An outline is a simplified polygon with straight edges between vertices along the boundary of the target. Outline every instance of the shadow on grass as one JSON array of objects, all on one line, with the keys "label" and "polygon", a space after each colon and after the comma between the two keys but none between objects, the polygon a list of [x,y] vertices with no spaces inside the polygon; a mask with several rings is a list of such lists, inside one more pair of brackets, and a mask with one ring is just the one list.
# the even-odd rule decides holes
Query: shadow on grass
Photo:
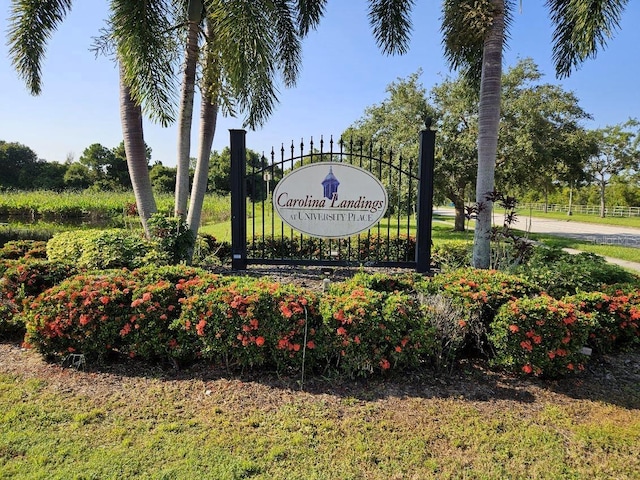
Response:
[{"label": "shadow on grass", "polygon": [[202,382],[214,389],[219,385],[237,384],[247,386],[254,385],[260,391],[291,393],[298,391],[315,396],[327,395],[346,400],[368,402],[397,398],[448,399],[476,404],[491,404],[497,402],[513,402],[517,404],[529,404],[566,401],[570,399],[591,401],[614,405],[627,409],[640,409],[640,351],[594,359],[584,372],[577,375],[558,379],[523,378],[488,368],[485,361],[475,359],[463,360],[452,372],[436,374],[431,370],[398,372],[385,376],[352,379],[324,376],[320,373],[308,374],[303,378],[299,372],[251,371],[229,370],[223,366],[198,363],[180,369],[168,364],[150,364],[128,359],[100,366],[90,365],[78,372],[45,362],[36,352],[22,352],[17,344],[0,343],[0,349],[6,359],[10,357],[19,362],[25,356],[25,365],[14,365],[14,369],[22,375],[28,369],[37,371],[29,373],[37,377],[40,371],[44,374],[55,372],[77,375],[83,381],[99,382],[101,375],[107,384],[113,384],[126,377],[142,381],[147,380],[167,382],[179,387],[180,383]]}]

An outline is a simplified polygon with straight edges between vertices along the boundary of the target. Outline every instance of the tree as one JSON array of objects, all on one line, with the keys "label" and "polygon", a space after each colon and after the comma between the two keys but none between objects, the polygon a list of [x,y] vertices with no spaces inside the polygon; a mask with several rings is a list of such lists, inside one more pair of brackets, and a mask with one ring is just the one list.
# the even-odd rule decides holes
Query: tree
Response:
[{"label": "tree", "polygon": [[[502,54],[508,32],[509,20],[514,1],[509,0],[445,0],[442,28],[446,54],[453,68],[460,68],[472,77],[480,72],[479,130],[478,141],[478,173],[476,183],[476,202],[481,207],[475,224],[473,263],[477,268],[488,268],[490,263],[490,241],[492,205],[487,195],[494,190],[498,132],[500,117]],[[595,56],[599,48],[604,46],[617,27],[627,0],[549,0],[547,3],[554,28],[553,41],[553,56],[557,76],[566,77],[585,60]]]},{"label": "tree", "polygon": [[[171,15],[171,3],[167,0],[156,0],[141,2],[122,0],[111,0],[110,30],[115,43],[119,67],[121,118],[129,171],[143,228],[146,235],[150,233],[146,222],[156,210],[147,167],[142,129],[142,104],[150,116],[164,124],[172,121],[172,96],[173,86],[170,25]],[[9,53],[14,66],[32,94],[36,95],[41,92],[41,66],[46,48],[46,42],[71,9],[72,0],[59,0],[48,2],[37,0],[12,0],[8,32]]]},{"label": "tree", "polygon": [[531,59],[522,59],[502,77],[502,101],[498,151],[496,161],[496,183],[501,191],[511,190],[520,193],[528,189],[536,189],[547,196],[561,180],[578,180],[587,158],[592,152],[592,144],[586,140],[586,132],[580,123],[590,117],[579,105],[574,93],[564,91],[560,86],[540,82],[542,75]]},{"label": "tree", "polygon": [[156,163],[150,170],[149,175],[155,192],[165,193],[174,192],[175,190],[176,176],[177,172],[175,168],[168,167],[164,166],[160,163]]},{"label": "tree", "polygon": [[[277,100],[276,80],[278,75],[286,87],[294,86],[300,65],[301,40],[317,23],[322,13],[326,0],[301,0],[297,2],[282,0],[238,0],[230,2],[215,1],[203,2],[191,0],[187,9],[187,32],[179,129],[179,154],[176,187],[176,214],[185,215],[188,178],[188,156],[195,75],[193,60],[201,49],[202,63],[200,133],[194,180],[186,216],[188,224],[195,236],[198,232],[204,196],[206,192],[209,162],[218,112],[235,115],[236,110],[246,113],[245,125],[254,128],[262,124],[269,117]],[[204,45],[200,48],[196,31],[201,21],[205,24]]]},{"label": "tree", "polygon": [[18,189],[27,187],[23,184],[24,177],[21,178],[21,174],[26,170],[34,167],[38,161],[37,154],[28,147],[16,142],[8,142],[0,140],[0,170],[2,173],[0,176],[0,188],[11,188]]},{"label": "tree", "polygon": [[630,131],[630,129],[637,128],[640,124],[637,120],[631,119],[624,123],[592,131],[593,139],[597,146],[597,152],[588,159],[586,170],[599,187],[600,209],[600,216],[604,218],[606,214],[606,204],[605,193],[611,177],[617,175],[626,169],[638,170],[640,166],[640,131]]},{"label": "tree", "polygon": [[[455,231],[465,230],[465,204],[477,173],[478,91],[466,77],[448,78],[432,88],[429,95],[432,105],[427,102],[425,90],[418,81],[419,72],[387,86],[388,98],[380,104],[367,108],[364,117],[355,122],[343,135],[359,138],[372,138],[374,143],[407,158],[415,158],[417,153],[417,133],[423,126],[421,118],[432,115],[437,122],[435,174],[434,178],[436,197],[449,199],[455,206]],[[565,170],[582,168],[589,151],[584,140],[584,131],[577,123],[587,116],[577,104],[577,99],[557,86],[539,83],[541,76],[535,64],[529,59],[523,59],[503,75],[503,105],[497,157],[500,175],[496,177],[501,189],[549,188]]]},{"label": "tree", "polygon": [[92,178],[88,167],[80,163],[73,163],[67,167],[66,171],[63,178],[65,188],[76,190],[83,190],[92,185]]},{"label": "tree", "polygon": [[105,179],[108,165],[112,164],[115,157],[113,151],[98,143],[94,143],[85,149],[79,159],[79,162],[87,167],[94,182]]}]

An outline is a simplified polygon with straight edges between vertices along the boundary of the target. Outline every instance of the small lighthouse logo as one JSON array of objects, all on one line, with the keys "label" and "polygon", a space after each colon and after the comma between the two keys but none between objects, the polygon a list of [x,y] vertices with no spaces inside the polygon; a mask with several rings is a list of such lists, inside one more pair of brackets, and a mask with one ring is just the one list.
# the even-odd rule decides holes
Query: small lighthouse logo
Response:
[{"label": "small lighthouse logo", "polygon": [[337,200],[337,193],[338,187],[340,183],[334,175],[332,170],[332,166],[329,167],[329,172],[325,178],[322,182],[323,190],[323,196],[328,199],[334,199],[334,195]]}]

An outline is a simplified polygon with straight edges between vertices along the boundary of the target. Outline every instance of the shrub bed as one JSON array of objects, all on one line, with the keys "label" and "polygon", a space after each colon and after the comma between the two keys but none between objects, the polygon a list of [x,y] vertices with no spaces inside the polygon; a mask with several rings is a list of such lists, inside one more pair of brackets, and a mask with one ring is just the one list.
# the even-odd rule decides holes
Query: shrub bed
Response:
[{"label": "shrub bed", "polygon": [[619,285],[614,292],[590,292],[554,299],[518,276],[495,271],[460,269],[429,278],[410,273],[397,275],[358,273],[348,281],[332,283],[328,292],[319,293],[294,285],[277,283],[267,279],[214,275],[202,269],[184,266],[144,267],[132,271],[121,269],[69,277],[75,270],[70,265],[42,260],[18,261],[5,259],[0,266],[4,270],[0,293],[0,333],[19,332],[26,322],[26,341],[48,357],[61,359],[70,354],[83,354],[88,361],[104,362],[114,358],[131,357],[146,361],[182,364],[200,360],[233,368],[267,368],[289,373],[308,370],[331,372],[352,377],[423,368],[439,371],[453,368],[462,354],[486,354],[495,366],[528,375],[558,376],[582,369],[587,359],[581,349],[588,345],[600,354],[639,345],[640,293],[631,284]]},{"label": "shrub bed", "polygon": [[591,316],[579,310],[574,304],[552,298],[546,295],[536,297],[513,300],[502,306],[491,325],[489,339],[495,350],[493,364],[513,371],[540,376],[556,377],[574,371],[582,370],[587,359],[583,349],[594,326]]}]

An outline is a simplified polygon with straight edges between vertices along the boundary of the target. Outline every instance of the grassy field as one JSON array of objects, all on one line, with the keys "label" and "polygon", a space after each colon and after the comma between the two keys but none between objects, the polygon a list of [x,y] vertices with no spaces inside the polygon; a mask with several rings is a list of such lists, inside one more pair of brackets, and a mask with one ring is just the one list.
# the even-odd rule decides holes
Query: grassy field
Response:
[{"label": "grassy field", "polygon": [[[599,245],[592,242],[539,234],[527,233],[527,237],[550,246],[558,246],[562,248],[570,248],[623,260],[640,263],[640,249],[615,245]],[[466,240],[473,242],[473,222],[470,223],[468,232],[452,232],[453,224],[453,218],[445,215],[434,215],[433,220],[432,239],[434,243],[445,243],[451,241]],[[594,216],[581,215],[572,217],[572,221],[589,223],[610,224],[628,227],[635,227],[640,228],[640,218],[611,219]],[[231,225],[229,220],[222,222],[209,222],[202,226],[201,232],[210,234],[220,240],[231,241]],[[263,216],[262,208],[255,208],[254,215],[249,218],[247,222],[249,229],[253,223],[260,229],[264,218],[264,222],[269,236],[272,218],[269,209],[265,208]],[[555,218],[566,220],[566,214],[544,214],[540,212],[535,212],[537,217]],[[381,228],[386,232],[387,224],[386,218],[381,221]],[[411,223],[410,233],[415,235],[415,225]],[[407,232],[404,220],[401,229],[401,233]],[[391,226],[392,233],[396,231],[396,223]],[[520,216],[524,216],[524,212],[520,212]]]},{"label": "grassy field", "polygon": [[364,382],[316,379],[301,392],[295,380],[263,374],[260,378],[237,377],[216,370],[176,372],[122,365],[103,372],[81,372],[44,364],[35,353],[0,344],[0,478],[25,479],[112,479],[135,478],[164,479],[431,479],[548,479],[637,478],[640,462],[637,450],[640,434],[638,383],[606,380],[604,370],[575,379],[550,382],[515,379],[485,372],[470,365],[452,377],[387,379]]}]

